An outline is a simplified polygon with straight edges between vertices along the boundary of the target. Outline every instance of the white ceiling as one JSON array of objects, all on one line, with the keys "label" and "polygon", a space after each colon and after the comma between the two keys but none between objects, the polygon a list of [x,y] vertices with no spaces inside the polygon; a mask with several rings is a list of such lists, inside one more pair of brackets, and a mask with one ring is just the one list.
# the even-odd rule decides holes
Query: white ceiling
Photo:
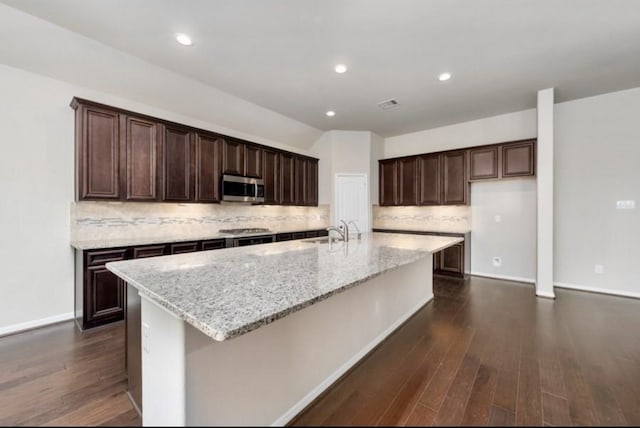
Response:
[{"label": "white ceiling", "polygon": [[[0,0],[4,3],[141,58],[321,129],[371,130],[385,137],[535,107],[536,90],[556,86],[558,102],[607,92],[640,86],[640,0],[464,0],[232,0]],[[175,32],[190,33],[195,46],[184,48],[172,39]],[[393,110],[380,110],[375,103],[395,97],[401,105]],[[348,64],[349,71],[341,76],[332,71],[336,63]],[[437,75],[445,70],[454,74],[450,82],[438,82]],[[323,114],[330,109],[337,111],[332,119]]]}]

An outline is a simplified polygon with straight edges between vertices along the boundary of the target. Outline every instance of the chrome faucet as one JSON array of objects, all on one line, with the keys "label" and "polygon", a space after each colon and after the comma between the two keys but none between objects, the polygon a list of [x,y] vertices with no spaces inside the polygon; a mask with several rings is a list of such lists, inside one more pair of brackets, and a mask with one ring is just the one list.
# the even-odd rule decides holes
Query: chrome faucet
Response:
[{"label": "chrome faucet", "polygon": [[360,240],[362,234],[357,225],[353,220],[352,220],[347,223],[349,224],[353,224],[357,232],[357,239]]},{"label": "chrome faucet", "polygon": [[344,227],[343,231],[344,229],[343,239],[348,242],[349,240],[349,230],[348,225],[344,220],[340,219],[340,224],[341,222],[343,226],[340,227]]},{"label": "chrome faucet", "polygon": [[330,226],[325,229],[330,232],[331,230],[336,231],[340,236],[343,241],[345,241],[345,235],[342,230],[342,229],[339,228],[334,226]]}]

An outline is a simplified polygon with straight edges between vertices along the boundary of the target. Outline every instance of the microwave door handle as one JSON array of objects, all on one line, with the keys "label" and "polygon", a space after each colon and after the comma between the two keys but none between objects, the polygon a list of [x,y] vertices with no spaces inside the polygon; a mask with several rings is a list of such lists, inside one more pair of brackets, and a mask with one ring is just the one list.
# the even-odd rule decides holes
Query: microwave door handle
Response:
[{"label": "microwave door handle", "polygon": [[254,198],[257,199],[258,197],[258,186],[259,188],[257,181],[254,184]]}]

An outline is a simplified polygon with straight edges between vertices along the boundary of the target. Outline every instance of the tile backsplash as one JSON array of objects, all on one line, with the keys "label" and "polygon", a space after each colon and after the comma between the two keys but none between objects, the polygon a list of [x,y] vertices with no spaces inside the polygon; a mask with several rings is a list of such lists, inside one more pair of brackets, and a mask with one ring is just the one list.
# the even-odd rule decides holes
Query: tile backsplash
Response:
[{"label": "tile backsplash", "polygon": [[398,229],[462,233],[471,230],[471,210],[470,206],[428,206],[390,207],[381,207],[374,204],[372,215],[374,228]]},{"label": "tile backsplash", "polygon": [[75,241],[129,238],[183,236],[188,239],[217,232],[221,229],[263,227],[274,231],[291,230],[319,229],[329,226],[329,206],[309,207],[250,205],[228,203],[216,204],[197,204],[122,202],[71,202],[71,240]]}]

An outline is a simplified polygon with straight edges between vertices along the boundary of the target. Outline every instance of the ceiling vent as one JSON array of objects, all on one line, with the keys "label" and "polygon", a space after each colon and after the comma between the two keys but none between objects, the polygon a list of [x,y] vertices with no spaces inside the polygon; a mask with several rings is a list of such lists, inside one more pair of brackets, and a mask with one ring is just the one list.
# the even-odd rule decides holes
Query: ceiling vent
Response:
[{"label": "ceiling vent", "polygon": [[399,103],[396,99],[391,99],[383,101],[377,103],[377,106],[384,110],[391,109],[396,107],[400,104]]}]

